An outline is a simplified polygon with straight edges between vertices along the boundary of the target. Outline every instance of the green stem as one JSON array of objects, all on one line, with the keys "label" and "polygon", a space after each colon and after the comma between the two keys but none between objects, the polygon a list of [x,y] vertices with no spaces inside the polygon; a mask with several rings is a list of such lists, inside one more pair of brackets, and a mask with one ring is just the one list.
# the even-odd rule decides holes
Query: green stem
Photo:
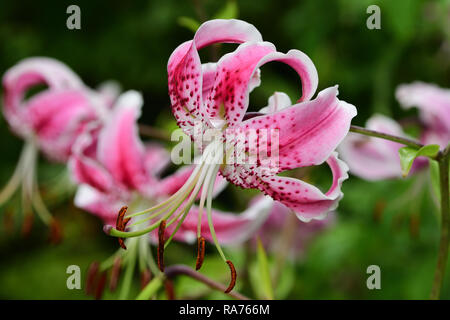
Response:
[{"label": "green stem", "polygon": [[120,301],[121,300],[127,299],[130,290],[134,272],[136,261],[136,252],[138,243],[137,243],[139,239],[135,238],[130,241],[129,250],[130,250],[129,254],[130,259],[127,266],[124,277],[119,297]]},{"label": "green stem", "polygon": [[449,169],[450,147],[450,143],[445,150],[439,154],[438,158],[440,179],[441,210],[441,232],[437,266],[435,272],[434,280],[431,292],[430,299],[434,300],[439,299],[441,289],[443,282],[448,258],[450,225],[449,190]]},{"label": "green stem", "polygon": [[418,149],[422,148],[424,145],[418,142],[411,139],[396,136],[372,130],[357,126],[351,124],[350,128],[350,132],[352,132],[362,134],[368,136],[375,137],[395,142],[400,143],[413,148]]},{"label": "green stem", "polygon": [[141,134],[141,135],[149,138],[153,138],[161,140],[168,142],[172,141],[170,135],[167,131],[143,124],[138,124],[139,130],[139,134]]},{"label": "green stem", "polygon": [[164,278],[162,274],[159,274],[159,275],[152,279],[146,286],[139,294],[136,299],[137,300],[148,300],[154,296],[163,283],[163,278]]}]

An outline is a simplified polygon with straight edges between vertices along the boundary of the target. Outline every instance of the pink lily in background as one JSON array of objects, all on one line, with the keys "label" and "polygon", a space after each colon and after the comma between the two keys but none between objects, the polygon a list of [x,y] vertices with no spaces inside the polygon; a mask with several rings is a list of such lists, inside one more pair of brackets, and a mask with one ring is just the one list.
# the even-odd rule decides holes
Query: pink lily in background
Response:
[{"label": "pink lily in background", "polygon": [[[160,177],[170,160],[168,152],[158,144],[145,144],[139,139],[137,120],[139,118],[143,101],[141,95],[133,90],[120,95],[104,123],[95,123],[88,127],[75,143],[69,165],[74,180],[79,186],[75,199],[75,205],[100,217],[106,225],[116,225],[118,211],[128,204],[132,210],[138,210],[165,200],[178,191],[194,170],[194,166],[186,166],[164,178]],[[213,210],[213,218],[217,224],[217,237],[225,243],[232,244],[240,243],[249,238],[264,221],[273,202],[267,198],[256,202],[240,215]],[[120,296],[126,298],[129,291],[129,279],[137,261],[144,278],[148,276],[148,270],[153,268],[149,243],[158,241],[158,234],[149,234],[125,240],[120,239],[120,245],[128,251],[119,250],[111,257],[98,266],[98,272],[104,272],[111,267],[115,270],[126,265],[127,270]],[[174,236],[175,240],[191,243],[196,240],[197,216],[198,208],[192,207],[182,226]],[[154,219],[140,219],[134,218],[127,224],[131,232],[140,224],[152,224]],[[213,195],[217,194],[226,186],[226,180],[218,176],[215,183]],[[208,223],[204,218],[202,225],[206,241],[211,241],[212,237],[207,233]],[[117,270],[111,278],[111,286],[115,288],[117,281]],[[169,221],[166,230],[172,234],[176,226]]]},{"label": "pink lily in background", "polygon": [[[364,136],[350,132],[339,147],[339,151],[343,159],[349,166],[350,172],[366,180],[381,180],[391,178],[397,178],[402,176],[402,173],[398,151],[404,145],[386,140]],[[366,123],[366,128],[372,130],[402,137],[407,137],[400,125],[395,121],[383,115],[373,115]],[[422,166],[417,165],[419,159],[417,159],[414,166],[410,172],[414,172]]]},{"label": "pink lily in background", "polygon": [[[201,25],[192,40],[182,44],[172,53],[168,63],[168,81],[173,113],[181,129],[193,140],[198,142],[198,136],[210,130],[218,132],[222,138],[208,143],[201,141],[197,144],[203,152],[200,162],[184,185],[169,199],[146,210],[124,217],[128,218],[144,214],[159,218],[159,222],[139,231],[124,232],[119,228],[106,230],[109,234],[119,237],[138,236],[162,226],[178,209],[185,213],[177,218],[180,226],[197,196],[201,194],[198,221],[201,222],[205,203],[211,235],[221,256],[235,276],[235,271],[231,261],[227,260],[215,235],[211,206],[214,181],[218,172],[233,184],[245,188],[256,188],[292,209],[300,219],[307,221],[314,219],[323,219],[329,211],[334,210],[342,196],[340,186],[347,177],[347,168],[334,151],[349,130],[351,120],[356,114],[356,107],[337,99],[337,87],[328,88],[320,92],[315,100],[311,100],[317,87],[318,79],[317,72],[311,60],[302,51],[292,50],[285,54],[278,52],[273,44],[263,41],[260,34],[253,25],[239,20],[212,20]],[[267,114],[246,115],[249,102],[249,93],[259,82],[259,67],[272,60],[289,64],[299,75],[302,82],[302,96],[297,103]],[[288,177],[277,177],[278,173],[295,168],[322,164],[327,161],[333,172],[333,182],[329,191],[323,194],[318,188],[303,181]],[[240,44],[235,51],[225,55],[216,63],[201,64],[198,50],[209,45],[222,42]],[[255,150],[238,148],[243,141],[245,146],[255,145],[259,152],[256,163],[227,163],[224,159],[229,150],[224,150],[224,143],[236,155],[249,153]],[[272,129],[279,138],[279,163],[265,165],[270,156],[271,144],[275,144],[277,139],[258,135],[266,129]],[[201,240],[202,228],[199,222],[197,237]],[[256,137],[250,138],[246,133],[256,133]],[[233,278],[227,292],[231,290],[235,280]],[[245,134],[244,142],[241,138],[241,133]],[[265,152],[266,157],[259,156]]]},{"label": "pink lily in background", "polygon": [[[24,232],[29,232],[33,208],[44,223],[52,227],[52,234],[58,233],[58,226],[45,205],[38,191],[36,164],[39,149],[50,160],[63,163],[67,160],[71,153],[72,146],[80,133],[86,125],[103,117],[107,108],[105,99],[102,95],[86,87],[77,75],[66,65],[54,59],[38,57],[23,60],[7,71],[3,77],[3,113],[12,130],[26,141],[20,159],[11,179],[0,193],[0,206],[6,203],[21,185],[22,193],[22,209],[27,217],[24,226]],[[35,87],[44,89],[29,98],[26,98],[28,92]]]},{"label": "pink lily in background", "polygon": [[445,89],[433,84],[429,84],[421,82],[416,82],[409,84],[404,84],[399,86],[396,91],[396,98],[404,109],[408,109],[414,107],[418,108],[419,113],[419,117],[424,127],[420,140],[424,144],[439,144],[443,150],[450,141],[450,89]]},{"label": "pink lily in background", "polygon": [[[419,118],[421,125],[420,142],[424,144],[439,144],[443,150],[450,141],[450,90],[440,88],[434,85],[417,82],[407,85],[401,85],[397,88],[396,96],[402,107],[406,109],[416,106],[419,110]],[[349,166],[352,173],[364,179],[371,180],[381,180],[391,178],[397,178],[402,176],[398,151],[404,145],[394,142],[350,133],[339,147],[341,156]],[[385,116],[379,115],[374,115],[366,122],[366,128],[402,137],[407,137],[399,123]],[[411,173],[415,173],[426,166],[428,162],[425,158],[418,157],[414,162]]]}]

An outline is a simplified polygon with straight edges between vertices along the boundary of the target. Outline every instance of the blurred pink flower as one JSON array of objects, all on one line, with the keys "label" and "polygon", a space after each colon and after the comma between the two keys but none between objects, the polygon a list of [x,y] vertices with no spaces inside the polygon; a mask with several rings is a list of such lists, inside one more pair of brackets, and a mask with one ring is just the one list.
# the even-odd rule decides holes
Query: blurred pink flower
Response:
[{"label": "blurred pink flower", "polygon": [[[4,102],[3,112],[12,130],[26,140],[34,140],[38,146],[48,158],[61,162],[66,161],[71,153],[71,147],[85,125],[97,119],[105,113],[105,104],[100,94],[86,87],[78,76],[66,65],[54,59],[40,57],[24,59],[6,72],[3,78]],[[27,93],[34,87],[40,86],[46,88],[27,99]]]},{"label": "blurred pink flower", "polygon": [[411,84],[404,84],[399,86],[396,91],[396,96],[402,107],[406,109],[414,107],[418,108],[419,113],[419,117],[424,127],[420,140],[424,144],[439,144],[443,150],[450,141],[450,89],[441,88],[436,85],[419,82],[415,82]]},{"label": "blurred pink flower", "polygon": [[[450,90],[440,88],[434,85],[417,82],[409,85],[400,85],[396,92],[397,99],[404,108],[418,107],[421,124],[420,142],[424,144],[438,144],[444,149],[450,141]],[[349,166],[352,173],[367,180],[381,180],[389,178],[402,177],[398,150],[404,145],[377,138],[368,137],[357,134],[350,133],[339,147],[340,154]],[[374,115],[366,122],[366,128],[402,137],[407,137],[399,123],[383,115]],[[427,159],[419,157],[414,162],[411,173],[416,172],[428,164]]]},{"label": "blurred pink flower", "polygon": [[[4,204],[15,192],[21,185],[23,190],[22,199],[22,209],[28,217],[33,208],[44,223],[52,225],[55,221],[41,199],[38,189],[36,170],[37,154],[39,150],[50,160],[65,163],[71,153],[72,146],[79,135],[88,124],[101,118],[107,110],[107,104],[103,95],[92,90],[85,86],[79,77],[66,65],[56,60],[42,57],[23,59],[3,75],[3,113],[12,130],[26,142],[16,168],[11,178],[5,187],[0,193],[0,205]],[[32,89],[43,89],[32,96],[28,97]]]}]

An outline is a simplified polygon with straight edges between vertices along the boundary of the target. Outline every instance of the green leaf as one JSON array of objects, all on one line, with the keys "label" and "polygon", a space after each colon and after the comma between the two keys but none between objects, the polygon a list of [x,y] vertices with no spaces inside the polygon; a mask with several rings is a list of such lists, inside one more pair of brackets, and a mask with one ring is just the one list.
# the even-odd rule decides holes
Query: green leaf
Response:
[{"label": "green leaf", "polygon": [[161,286],[163,281],[162,280],[160,276],[156,277],[152,280],[147,285],[140,293],[137,297],[136,300],[148,300],[153,296],[154,296]]},{"label": "green leaf", "polygon": [[262,286],[263,293],[266,298],[271,300],[275,298],[274,297],[271,278],[270,274],[269,265],[266,253],[260,239],[258,238],[257,258],[259,270],[260,279]]},{"label": "green leaf", "polygon": [[195,33],[199,27],[200,26],[200,22],[192,18],[183,16],[181,17],[179,17],[177,21],[179,25],[188,29]]},{"label": "green leaf", "polygon": [[402,174],[405,178],[407,176],[410,170],[415,159],[420,156],[424,156],[432,159],[438,154],[439,150],[439,145],[434,144],[430,144],[422,147],[418,150],[411,147],[404,147],[399,149],[399,153],[401,166],[402,170]]},{"label": "green leaf", "polygon": [[237,2],[234,0],[228,0],[223,8],[218,12],[216,14],[213,18],[214,19],[234,19],[238,17],[238,9]]}]

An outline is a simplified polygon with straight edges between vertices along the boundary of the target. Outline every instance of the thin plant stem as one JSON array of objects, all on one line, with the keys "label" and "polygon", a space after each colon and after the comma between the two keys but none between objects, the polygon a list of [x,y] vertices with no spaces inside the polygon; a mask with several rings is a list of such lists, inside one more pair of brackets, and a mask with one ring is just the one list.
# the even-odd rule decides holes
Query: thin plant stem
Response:
[{"label": "thin plant stem", "polygon": [[350,128],[350,132],[358,133],[364,135],[368,136],[375,137],[391,141],[403,144],[403,145],[418,149],[422,148],[424,145],[418,142],[411,139],[407,138],[400,137],[384,133],[373,130],[367,129],[359,126],[351,125]]},{"label": "thin plant stem", "polygon": [[437,264],[432,288],[430,298],[434,300],[439,299],[445,273],[448,258],[450,225],[449,190],[449,169],[450,147],[450,143],[446,149],[442,152],[438,158],[440,179],[441,211],[441,230],[440,241]]},{"label": "thin plant stem", "polygon": [[171,140],[170,134],[167,131],[143,124],[139,124],[139,132],[142,136],[150,138],[160,139],[161,140],[170,142]]},{"label": "thin plant stem", "polygon": [[121,300],[127,299],[131,287],[131,283],[133,278],[133,273],[135,268],[136,260],[136,252],[138,244],[138,238],[134,238],[130,241],[133,242],[129,245],[130,255],[130,260],[125,271],[125,274],[120,293],[119,298]]}]

